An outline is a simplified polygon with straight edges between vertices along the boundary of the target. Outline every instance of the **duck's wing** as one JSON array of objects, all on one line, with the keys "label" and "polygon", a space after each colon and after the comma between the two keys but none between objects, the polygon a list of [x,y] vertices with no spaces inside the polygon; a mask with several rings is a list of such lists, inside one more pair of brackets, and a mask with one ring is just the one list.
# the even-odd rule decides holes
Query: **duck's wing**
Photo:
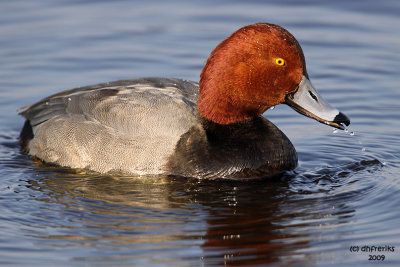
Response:
[{"label": "duck's wing", "polygon": [[24,107],[20,113],[24,117],[28,120],[33,129],[39,125],[58,116],[65,116],[82,115],[82,119],[98,121],[100,123],[126,133],[133,134],[143,130],[143,127],[149,126],[156,131],[157,125],[161,123],[165,124],[169,122],[171,127],[178,127],[172,121],[179,123],[179,118],[185,121],[184,117],[195,113],[197,102],[198,83],[177,79],[151,78],[124,80],[77,88],[59,93],[48,97],[34,104]]}]

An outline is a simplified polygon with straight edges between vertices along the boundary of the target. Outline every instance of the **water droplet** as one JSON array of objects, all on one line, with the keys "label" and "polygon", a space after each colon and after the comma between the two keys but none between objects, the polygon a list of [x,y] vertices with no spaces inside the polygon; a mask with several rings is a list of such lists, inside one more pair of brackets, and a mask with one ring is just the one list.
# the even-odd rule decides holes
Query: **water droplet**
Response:
[{"label": "water droplet", "polygon": [[332,133],[335,134],[338,132],[338,129],[334,129]]},{"label": "water droplet", "polygon": [[353,130],[351,133],[350,131],[350,136],[354,136],[355,134],[355,132]]},{"label": "water droplet", "polygon": [[366,150],[366,148],[364,146],[362,149],[362,152],[365,152]]},{"label": "water droplet", "polygon": [[272,110],[276,107],[274,106],[272,106],[271,105],[270,110]]},{"label": "water droplet", "polygon": [[349,132],[349,129],[347,128],[346,127],[344,131],[347,133]]}]

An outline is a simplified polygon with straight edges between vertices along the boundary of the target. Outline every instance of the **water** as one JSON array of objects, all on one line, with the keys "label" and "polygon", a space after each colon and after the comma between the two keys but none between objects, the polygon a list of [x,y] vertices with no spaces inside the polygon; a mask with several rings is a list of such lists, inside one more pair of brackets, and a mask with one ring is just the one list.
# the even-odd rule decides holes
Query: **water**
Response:
[{"label": "water", "polygon": [[[324,266],[373,264],[368,255],[385,255],[384,264],[395,266],[400,265],[400,155],[400,33],[400,5],[398,1],[268,1],[156,1],[17,1],[0,2],[0,264],[37,266],[72,265],[131,266],[269,265]],[[348,132],[337,131],[298,114],[282,104],[264,114],[286,133],[298,150],[299,166],[294,172],[275,180],[243,183],[170,179],[165,177],[127,178],[100,176],[42,164],[20,153],[17,138],[23,123],[16,110],[45,96],[65,89],[108,81],[146,76],[173,77],[196,80],[211,50],[224,38],[239,27],[259,21],[273,22],[285,27],[295,35],[303,47],[311,80],[320,93],[333,105],[349,116],[352,121]],[[395,252],[361,252],[362,246],[394,246]]]}]

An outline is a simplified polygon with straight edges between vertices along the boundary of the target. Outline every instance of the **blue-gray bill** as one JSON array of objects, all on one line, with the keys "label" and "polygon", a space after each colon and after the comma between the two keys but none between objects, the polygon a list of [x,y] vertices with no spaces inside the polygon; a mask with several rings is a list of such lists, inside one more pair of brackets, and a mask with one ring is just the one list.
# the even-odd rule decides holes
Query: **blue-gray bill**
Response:
[{"label": "blue-gray bill", "polygon": [[330,105],[320,96],[306,76],[303,76],[303,78],[299,85],[297,90],[293,93],[287,95],[285,103],[301,114],[314,119],[320,122],[342,130],[351,123],[349,118],[344,114],[335,108]]}]

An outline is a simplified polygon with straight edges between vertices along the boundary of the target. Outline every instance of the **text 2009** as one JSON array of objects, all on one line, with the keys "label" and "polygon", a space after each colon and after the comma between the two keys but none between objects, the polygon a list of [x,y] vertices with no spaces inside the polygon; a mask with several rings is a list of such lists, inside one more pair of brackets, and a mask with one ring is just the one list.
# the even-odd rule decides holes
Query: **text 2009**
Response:
[{"label": "text 2009", "polygon": [[369,255],[369,259],[367,260],[374,261],[384,261],[385,259],[385,255]]}]

